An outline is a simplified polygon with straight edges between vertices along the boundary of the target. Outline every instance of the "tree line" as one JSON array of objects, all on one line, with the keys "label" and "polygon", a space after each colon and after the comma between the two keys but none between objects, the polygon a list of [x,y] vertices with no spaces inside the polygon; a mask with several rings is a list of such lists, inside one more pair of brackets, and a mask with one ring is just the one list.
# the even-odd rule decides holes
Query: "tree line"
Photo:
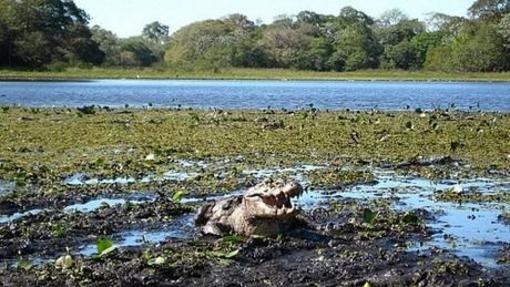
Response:
[{"label": "tree line", "polygon": [[325,15],[305,10],[293,16],[280,15],[270,24],[257,23],[240,14],[229,15],[221,19],[201,21],[190,24],[169,36],[169,27],[158,22],[147,24],[139,37],[119,38],[112,32],[97,26],[89,27],[89,16],[71,0],[0,0],[0,66],[40,68],[54,68],[72,66],[140,67],[157,66],[179,69],[238,67],[261,68],[286,68],[322,71],[351,71],[367,69],[439,70],[448,71],[510,71],[510,0],[476,0],[468,10],[469,17],[450,16],[438,13],[432,14],[427,21],[410,18],[398,9],[390,10],[375,18],[351,7],[345,7],[336,15]]}]

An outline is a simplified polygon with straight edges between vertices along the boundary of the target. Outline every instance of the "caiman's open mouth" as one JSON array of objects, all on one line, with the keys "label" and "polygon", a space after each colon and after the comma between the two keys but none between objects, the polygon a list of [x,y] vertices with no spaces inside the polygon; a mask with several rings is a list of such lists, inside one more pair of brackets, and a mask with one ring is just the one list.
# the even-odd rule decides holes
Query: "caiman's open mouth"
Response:
[{"label": "caiman's open mouth", "polygon": [[303,195],[303,188],[297,183],[293,182],[285,183],[280,181],[275,183],[265,185],[264,188],[260,185],[248,190],[245,196],[245,204],[249,206],[250,215],[259,218],[272,218],[286,216],[294,216],[298,209],[293,204],[291,199]]}]

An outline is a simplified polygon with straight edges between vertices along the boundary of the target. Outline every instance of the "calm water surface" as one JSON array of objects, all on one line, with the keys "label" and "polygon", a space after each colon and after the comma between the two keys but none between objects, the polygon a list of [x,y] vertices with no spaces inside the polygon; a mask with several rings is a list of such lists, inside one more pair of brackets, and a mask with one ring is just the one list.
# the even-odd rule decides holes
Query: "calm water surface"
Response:
[{"label": "calm water surface", "polygon": [[199,81],[183,80],[102,80],[100,81],[74,82],[0,82],[0,105],[13,104],[34,107],[42,107],[61,106],[74,107],[94,104],[103,106],[118,107],[126,105],[139,107],[151,104],[157,107],[189,107],[203,109],[215,108],[226,109],[263,109],[269,106],[273,108],[299,109],[310,105],[322,109],[340,110],[345,109],[363,110],[375,108],[383,110],[403,110],[407,107],[428,109],[445,108],[454,103],[455,108],[466,110],[502,111],[506,112],[510,111],[510,83],[406,82],[337,82],[315,81],[225,81],[203,80]]}]

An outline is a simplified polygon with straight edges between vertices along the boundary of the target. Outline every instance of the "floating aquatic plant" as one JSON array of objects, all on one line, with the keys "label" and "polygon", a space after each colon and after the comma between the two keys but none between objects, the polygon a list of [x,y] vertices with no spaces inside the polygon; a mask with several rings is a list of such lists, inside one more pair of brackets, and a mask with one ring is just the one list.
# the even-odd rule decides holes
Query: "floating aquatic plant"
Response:
[{"label": "floating aquatic plant", "polygon": [[102,239],[99,239],[96,245],[97,249],[97,253],[101,256],[105,255],[111,252],[116,249],[116,247],[112,241],[108,239],[104,238],[100,238]]}]

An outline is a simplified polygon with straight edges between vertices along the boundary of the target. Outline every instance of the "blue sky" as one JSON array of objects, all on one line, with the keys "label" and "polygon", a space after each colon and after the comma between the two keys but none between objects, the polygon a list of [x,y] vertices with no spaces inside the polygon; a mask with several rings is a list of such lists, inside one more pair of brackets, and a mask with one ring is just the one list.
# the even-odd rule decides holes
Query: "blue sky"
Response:
[{"label": "blue sky", "polygon": [[326,14],[337,14],[342,7],[350,6],[363,11],[372,16],[376,17],[386,10],[393,8],[399,8],[412,17],[424,19],[429,12],[440,12],[455,15],[466,15],[467,9],[475,0],[106,0],[75,0],[78,6],[86,10],[92,18],[91,24],[97,24],[116,33],[122,37],[138,35],[146,24],[157,20],[170,26],[172,32],[187,24],[195,21],[221,17],[233,13],[243,13],[253,20],[259,19],[266,23],[270,23],[275,16],[283,14],[293,15],[304,9]]}]

